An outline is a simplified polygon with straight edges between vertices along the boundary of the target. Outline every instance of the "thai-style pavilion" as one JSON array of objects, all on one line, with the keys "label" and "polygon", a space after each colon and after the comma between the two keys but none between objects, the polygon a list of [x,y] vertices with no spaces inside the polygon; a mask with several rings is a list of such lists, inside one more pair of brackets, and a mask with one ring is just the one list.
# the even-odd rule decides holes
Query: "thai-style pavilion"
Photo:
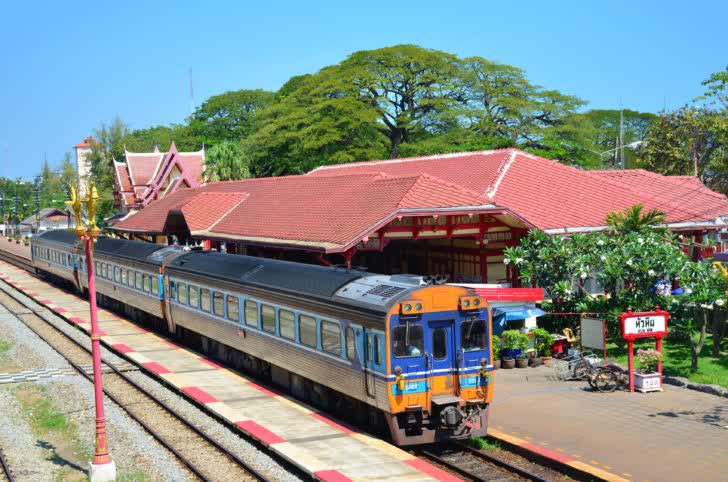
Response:
[{"label": "thai-style pavilion", "polygon": [[133,212],[143,208],[150,203],[167,195],[181,188],[198,188],[203,181],[203,166],[205,158],[205,149],[195,152],[178,152],[174,141],[167,152],[162,152],[156,147],[152,153],[133,153],[126,150],[124,162],[118,162],[114,159],[114,207],[118,210],[126,212]]},{"label": "thai-style pavilion", "polygon": [[[314,262],[362,266],[374,272],[439,276],[453,282],[493,283],[516,282],[516,276],[503,261],[503,248],[516,245],[529,229],[537,228],[558,236],[604,229],[607,214],[639,204],[666,212],[668,228],[699,240],[707,233],[725,231],[728,226],[728,200],[705,186],[693,176],[664,176],[643,170],[585,171],[515,149],[496,150],[323,166],[305,175],[210,183],[170,193],[114,226],[118,233],[157,242],[198,242],[231,252]],[[160,190],[136,194],[141,204],[151,201]]]}]

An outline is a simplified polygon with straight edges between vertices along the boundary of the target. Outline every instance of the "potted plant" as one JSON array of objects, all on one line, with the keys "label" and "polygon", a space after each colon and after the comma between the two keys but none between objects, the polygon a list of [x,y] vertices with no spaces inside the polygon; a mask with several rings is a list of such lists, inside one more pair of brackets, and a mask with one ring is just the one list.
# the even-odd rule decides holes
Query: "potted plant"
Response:
[{"label": "potted plant", "polygon": [[516,366],[518,368],[524,368],[528,367],[528,355],[527,351],[529,342],[529,336],[525,333],[517,332],[517,343]]},{"label": "potted plant", "polygon": [[517,350],[520,342],[518,342],[520,334],[517,330],[506,330],[501,335],[500,339],[502,348],[501,353],[501,367],[505,369],[511,369],[515,367],[515,357],[521,352]]},{"label": "potted plant", "polygon": [[494,369],[500,369],[500,360],[501,340],[497,335],[493,335],[491,343],[492,343],[493,365]]},{"label": "potted plant", "polygon": [[661,360],[661,353],[653,349],[646,349],[648,350],[639,349],[637,353],[638,363],[638,370],[635,370],[634,379],[635,388],[643,393],[655,391],[662,391],[661,384],[661,376],[658,371],[658,366]]},{"label": "potted plant", "polygon": [[537,328],[532,331],[534,338],[534,346],[538,354],[541,358],[542,362],[545,366],[551,366],[552,362],[552,354],[554,338],[548,331],[542,328]]}]

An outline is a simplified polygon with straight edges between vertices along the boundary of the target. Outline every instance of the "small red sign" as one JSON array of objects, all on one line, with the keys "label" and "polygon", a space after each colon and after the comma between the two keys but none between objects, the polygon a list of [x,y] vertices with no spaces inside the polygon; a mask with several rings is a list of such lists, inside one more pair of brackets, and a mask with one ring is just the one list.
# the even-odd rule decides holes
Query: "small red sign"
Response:
[{"label": "small red sign", "polygon": [[629,311],[620,315],[620,320],[622,336],[625,340],[633,340],[641,338],[664,338],[668,333],[668,326],[669,312],[657,309],[657,311],[647,312],[633,312]]}]

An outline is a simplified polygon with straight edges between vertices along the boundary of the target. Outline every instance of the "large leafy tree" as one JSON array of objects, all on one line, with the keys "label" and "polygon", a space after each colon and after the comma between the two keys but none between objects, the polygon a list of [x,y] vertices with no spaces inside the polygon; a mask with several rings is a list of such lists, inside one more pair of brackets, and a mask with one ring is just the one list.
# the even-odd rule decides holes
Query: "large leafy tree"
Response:
[{"label": "large leafy tree", "polygon": [[225,140],[233,140],[238,141],[247,136],[253,131],[256,113],[271,104],[275,97],[275,93],[259,89],[252,90],[242,89],[213,96],[209,98],[198,107],[189,119],[189,128],[192,134],[202,140],[207,145],[212,145]]},{"label": "large leafy tree", "polygon": [[94,136],[96,140],[91,146],[91,151],[88,158],[91,164],[91,176],[96,185],[103,199],[106,195],[111,196],[113,189],[113,175],[114,177],[113,159],[120,160],[124,159],[124,144],[126,139],[130,132],[128,125],[122,120],[117,117],[108,124],[102,123],[100,127],[94,130]]},{"label": "large leafy tree", "polygon": [[195,134],[190,126],[184,125],[173,124],[169,126],[157,126],[131,131],[124,139],[124,145],[126,149],[132,152],[151,152],[156,146],[162,151],[167,151],[173,141],[176,145],[178,150],[183,151],[195,151],[200,149],[203,144],[203,139]]},{"label": "large leafy tree", "polygon": [[697,175],[700,180],[713,189],[728,194],[728,111],[718,111],[703,107],[685,107],[673,112],[662,113],[649,130],[644,145],[640,151],[638,165],[658,173],[670,175]]},{"label": "large leafy tree", "polygon": [[223,141],[210,148],[206,153],[204,176],[209,181],[223,181],[244,179],[250,177],[249,164],[248,159],[244,151],[239,142],[231,141]]}]

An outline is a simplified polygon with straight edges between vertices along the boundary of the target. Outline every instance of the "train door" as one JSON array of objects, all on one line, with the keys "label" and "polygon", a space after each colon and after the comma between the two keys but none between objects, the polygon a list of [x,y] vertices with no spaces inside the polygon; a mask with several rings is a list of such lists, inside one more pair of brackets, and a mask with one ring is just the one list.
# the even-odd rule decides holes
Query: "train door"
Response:
[{"label": "train door", "polygon": [[376,395],[376,385],[375,374],[376,366],[379,362],[379,344],[376,334],[364,328],[364,343],[365,347],[364,352],[364,360],[365,376],[366,392],[368,396],[374,398]]},{"label": "train door", "polygon": [[443,395],[454,395],[459,391],[456,383],[457,361],[457,354],[454,337],[454,320],[439,320],[428,322],[428,335],[426,342],[430,376],[430,388],[432,396]]}]

